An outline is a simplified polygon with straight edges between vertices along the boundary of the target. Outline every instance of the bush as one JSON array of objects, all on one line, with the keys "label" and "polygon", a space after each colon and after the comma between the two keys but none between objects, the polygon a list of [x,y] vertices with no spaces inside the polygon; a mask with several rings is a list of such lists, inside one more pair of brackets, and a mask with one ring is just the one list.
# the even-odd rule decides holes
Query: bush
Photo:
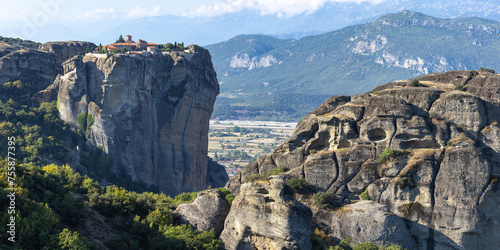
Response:
[{"label": "bush", "polygon": [[480,72],[487,72],[495,74],[495,71],[491,69],[487,68],[485,68],[481,67],[480,70]]},{"label": "bush", "polygon": [[174,197],[174,203],[178,205],[181,204],[185,203],[189,203],[195,200],[197,197],[198,192],[192,192],[188,193],[182,193]]},{"label": "bush", "polygon": [[307,183],[305,179],[301,178],[293,178],[286,182],[286,184],[296,193],[307,193],[311,190],[311,186]]},{"label": "bush", "polygon": [[273,168],[268,174],[268,176],[274,175],[278,175],[278,174],[288,171],[288,168],[284,166],[277,168]]},{"label": "bush", "polygon": [[370,200],[370,199],[367,188],[365,188],[364,191],[362,191],[359,197],[363,200]]},{"label": "bush", "polygon": [[235,197],[233,194],[232,195],[228,189],[224,188],[220,187],[222,188],[216,188],[221,191],[225,194],[225,197],[226,201],[230,204],[228,205],[232,205],[232,201],[233,201]]},{"label": "bush", "polygon": [[419,81],[417,80],[413,80],[410,85],[410,86],[414,87],[418,87],[419,85]]},{"label": "bush", "polygon": [[329,191],[324,192],[320,191],[313,195],[313,199],[314,203],[318,208],[323,209],[329,207],[333,207],[339,205],[335,203],[334,199],[335,197],[333,193]]},{"label": "bush", "polygon": [[267,176],[261,175],[256,173],[252,173],[251,175],[246,177],[244,182],[253,182],[258,180],[265,181],[269,180]]},{"label": "bush", "polygon": [[65,228],[59,235],[59,244],[60,249],[69,249],[71,250],[76,249],[81,250],[86,249],[90,249],[88,245],[85,240],[81,237],[80,236],[78,232],[74,232],[69,230],[70,229]]},{"label": "bush", "polygon": [[456,90],[463,91],[464,90],[464,86],[462,84],[458,83],[454,85],[454,89]]},{"label": "bush", "polygon": [[405,151],[399,150],[393,150],[388,147],[387,146],[381,154],[379,154],[378,166],[382,165],[391,159],[401,155],[405,154]]},{"label": "bush", "polygon": [[316,154],[317,152],[317,150],[315,149],[311,149],[310,151],[309,149],[309,154]]},{"label": "bush", "polygon": [[315,230],[310,233],[310,240],[312,245],[312,249],[326,249],[330,246],[333,245],[333,241],[330,235],[327,234],[323,231],[316,228]]},{"label": "bush", "polygon": [[377,244],[370,242],[363,242],[365,243],[360,243],[353,247],[353,250],[377,250],[380,248],[377,245]]}]

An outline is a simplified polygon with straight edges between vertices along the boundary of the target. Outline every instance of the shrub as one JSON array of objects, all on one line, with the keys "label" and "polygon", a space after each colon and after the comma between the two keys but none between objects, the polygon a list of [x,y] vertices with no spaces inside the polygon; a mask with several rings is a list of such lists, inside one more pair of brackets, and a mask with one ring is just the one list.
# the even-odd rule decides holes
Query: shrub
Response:
[{"label": "shrub", "polygon": [[316,154],[317,152],[317,150],[315,149],[311,149],[310,151],[309,149],[309,154]]},{"label": "shrub", "polygon": [[483,68],[482,66],[480,69],[480,72],[486,72],[493,73],[494,75],[495,71],[494,70],[487,68]]},{"label": "shrub", "polygon": [[360,243],[353,247],[353,250],[377,250],[380,248],[377,245],[377,244],[370,242],[363,242],[365,243]]},{"label": "shrub", "polygon": [[334,197],[335,197],[333,193],[329,191],[324,192],[320,191],[313,195],[314,204],[319,208],[322,209],[329,207],[337,206],[337,205],[334,201]]},{"label": "shrub", "polygon": [[80,129],[85,132],[86,131],[87,123],[87,113],[83,113],[79,115],[77,119]]},{"label": "shrub", "polygon": [[195,200],[197,197],[198,192],[191,192],[187,193],[182,193],[176,196],[175,195],[174,202],[176,204],[189,203]]},{"label": "shrub", "polygon": [[327,234],[323,231],[317,228],[313,231],[311,231],[310,236],[310,240],[312,245],[312,249],[327,249],[329,245],[330,246],[333,245],[333,241],[330,235]]},{"label": "shrub", "polygon": [[463,91],[464,90],[464,86],[462,84],[458,83],[454,85],[454,89],[456,90]]},{"label": "shrub", "polygon": [[306,193],[310,191],[311,190],[311,186],[307,183],[305,179],[301,178],[293,178],[288,181],[287,181],[286,185],[287,185],[296,193]]},{"label": "shrub", "polygon": [[379,154],[378,166],[382,165],[391,159],[401,155],[405,154],[405,152],[401,150],[393,150],[388,147],[387,146],[381,154]]},{"label": "shrub", "polygon": [[370,200],[370,199],[367,188],[364,188],[364,191],[362,191],[359,197],[363,200]]},{"label": "shrub", "polygon": [[232,194],[231,193],[228,189],[224,188],[216,188],[221,191],[225,194],[225,197],[226,201],[230,204],[228,205],[232,205],[232,201],[234,200],[235,196]]},{"label": "shrub", "polygon": [[250,174],[252,175],[246,177],[244,182],[253,182],[259,180],[263,181],[267,181],[269,177],[255,173]]},{"label": "shrub", "polygon": [[410,86],[414,87],[418,87],[419,85],[419,81],[417,80],[413,80],[410,85]]},{"label": "shrub", "polygon": [[268,176],[274,175],[278,175],[278,174],[288,171],[288,168],[284,166],[277,168],[273,168],[268,174]]},{"label": "shrub", "polygon": [[70,229],[65,228],[59,235],[59,245],[60,249],[90,249],[85,240],[80,236],[78,232],[74,232],[69,230]]}]

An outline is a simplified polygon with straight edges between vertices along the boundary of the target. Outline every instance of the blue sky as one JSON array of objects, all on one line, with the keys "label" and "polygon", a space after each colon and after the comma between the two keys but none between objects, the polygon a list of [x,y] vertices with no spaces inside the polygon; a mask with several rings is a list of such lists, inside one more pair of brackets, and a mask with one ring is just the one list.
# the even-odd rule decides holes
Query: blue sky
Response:
[{"label": "blue sky", "polygon": [[109,0],[105,1],[99,0],[74,1],[70,0],[19,0],[13,1],[3,2],[0,11],[0,19],[5,26],[5,20],[11,25],[15,25],[27,20],[34,22],[43,22],[78,21],[82,22],[93,20],[116,18],[125,19],[130,19],[148,16],[153,16],[170,14],[186,16],[212,16],[239,11],[244,9],[260,11],[262,15],[270,14],[273,15],[292,15],[299,14],[303,12],[314,11],[322,7],[326,2],[365,2],[378,3],[386,0],[193,0],[181,1],[177,0],[173,1],[152,0],[144,1],[122,0]]},{"label": "blue sky", "polygon": [[274,15],[278,17],[291,16],[303,13],[310,13],[323,7],[328,2],[353,2],[357,3],[366,2],[375,4],[389,0],[178,0],[172,1],[152,0],[144,1],[122,0],[88,0],[84,1],[66,0],[19,0],[3,2],[0,11],[0,36],[19,37],[24,39],[41,40],[48,39],[39,36],[45,34],[58,39],[64,38],[73,39],[85,38],[108,30],[118,26],[128,20],[146,17],[161,16],[170,14],[187,17],[198,17],[202,16],[209,17],[246,10],[254,11],[263,15]]}]

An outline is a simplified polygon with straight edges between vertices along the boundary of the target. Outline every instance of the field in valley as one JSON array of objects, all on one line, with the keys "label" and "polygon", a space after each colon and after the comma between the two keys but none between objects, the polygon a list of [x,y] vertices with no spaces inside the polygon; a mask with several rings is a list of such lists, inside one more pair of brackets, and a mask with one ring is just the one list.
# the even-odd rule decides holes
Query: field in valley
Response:
[{"label": "field in valley", "polygon": [[230,120],[217,121],[211,120],[210,122],[208,156],[224,166],[225,166],[229,176],[231,177],[249,163],[257,159],[258,157],[271,152],[291,136],[297,123],[292,123],[265,121],[252,121]]}]

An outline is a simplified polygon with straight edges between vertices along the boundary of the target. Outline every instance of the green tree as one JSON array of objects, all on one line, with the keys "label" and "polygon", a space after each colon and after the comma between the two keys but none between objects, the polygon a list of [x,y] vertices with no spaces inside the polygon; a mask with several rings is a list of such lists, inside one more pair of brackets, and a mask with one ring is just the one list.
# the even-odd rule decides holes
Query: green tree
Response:
[{"label": "green tree", "polygon": [[125,41],[122,35],[120,34],[119,38],[116,40],[116,43],[121,43],[125,42]]},{"label": "green tree", "polygon": [[90,248],[82,237],[81,238],[78,232],[74,232],[66,228],[64,228],[62,232],[59,235],[59,245],[60,249],[77,250],[91,249]]}]

